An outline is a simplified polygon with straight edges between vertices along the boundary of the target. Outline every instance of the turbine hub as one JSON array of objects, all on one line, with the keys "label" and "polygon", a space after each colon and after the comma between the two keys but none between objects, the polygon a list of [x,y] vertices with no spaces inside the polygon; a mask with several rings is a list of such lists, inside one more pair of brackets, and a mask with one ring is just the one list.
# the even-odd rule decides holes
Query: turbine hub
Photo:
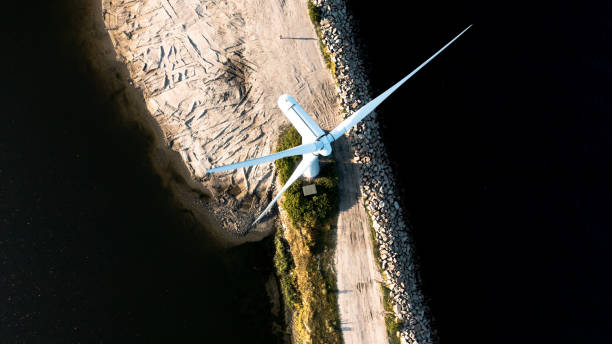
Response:
[{"label": "turbine hub", "polygon": [[322,144],[323,142],[323,148],[318,151],[317,154],[324,156],[328,156],[330,155],[332,151],[331,144],[332,140],[329,139],[328,135],[326,135],[321,137],[318,139]]}]

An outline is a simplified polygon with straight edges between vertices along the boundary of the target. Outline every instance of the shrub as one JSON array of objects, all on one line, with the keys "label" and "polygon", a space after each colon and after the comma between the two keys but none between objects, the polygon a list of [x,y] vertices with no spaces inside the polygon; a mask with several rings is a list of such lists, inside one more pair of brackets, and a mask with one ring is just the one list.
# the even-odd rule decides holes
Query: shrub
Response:
[{"label": "shrub", "polygon": [[[323,177],[315,179],[315,184],[317,188],[317,194],[312,196],[304,196],[302,191],[303,181],[297,181],[287,190],[284,201],[282,204],[291,219],[296,225],[300,225],[304,227],[313,228],[324,223],[337,208],[337,178]],[[330,169],[334,166],[324,166],[324,169]]]},{"label": "shrub", "polygon": [[[302,141],[301,136],[293,126],[281,128],[281,135],[278,142],[277,148],[277,152],[289,149],[294,147],[300,145]],[[279,182],[284,185],[301,159],[301,156],[294,156],[274,161],[278,172]]]},{"label": "shrub", "polygon": [[312,1],[308,0],[308,10],[311,21],[317,26],[318,26],[321,20],[321,9],[315,5]]},{"label": "shrub", "polygon": [[274,262],[278,277],[279,277],[279,281],[286,307],[294,310],[300,303],[299,293],[295,285],[291,270],[295,266],[289,250],[289,246],[285,239],[283,239],[279,229],[278,229],[274,239],[275,249]]},{"label": "shrub", "polygon": [[[304,196],[302,190],[303,184],[302,180],[298,180],[292,185],[288,189],[285,194],[285,198],[282,204],[294,224],[309,228],[313,228],[323,223],[333,213],[337,210],[338,196],[337,186],[338,182],[335,170],[335,164],[332,162],[326,162],[322,164],[319,177],[313,179],[317,189],[317,194],[312,196]],[[280,181],[283,185],[288,179],[300,160],[301,160],[301,155],[282,159],[276,161],[276,165]],[[280,137],[277,151],[288,149],[301,144],[301,137],[294,127],[289,127]]]}]

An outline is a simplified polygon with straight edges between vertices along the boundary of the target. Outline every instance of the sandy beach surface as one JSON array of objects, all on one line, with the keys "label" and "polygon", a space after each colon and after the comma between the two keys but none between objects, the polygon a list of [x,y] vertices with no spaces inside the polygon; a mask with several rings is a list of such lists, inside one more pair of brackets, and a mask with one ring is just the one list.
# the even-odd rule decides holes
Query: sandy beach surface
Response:
[{"label": "sandy beach surface", "polygon": [[[206,175],[205,171],[212,167],[270,154],[274,150],[280,127],[289,123],[275,102],[282,93],[290,93],[323,129],[331,129],[342,120],[335,83],[322,59],[316,34],[308,16],[306,1],[251,1],[243,0],[221,1],[173,0],[122,1],[102,0],[104,20],[119,59],[126,65],[133,85],[141,90],[148,111],[166,146],[183,165],[188,171],[185,178],[197,185],[179,189],[178,195],[197,214],[206,213],[209,221],[216,223],[221,236],[230,234],[230,244],[237,244],[246,240],[256,240],[273,229],[274,216],[269,216],[257,229],[249,231],[249,225],[275,193],[273,164],[265,164],[220,174]],[[338,244],[336,260],[339,287],[343,291],[338,297],[345,343],[387,343],[381,294],[377,282],[381,279],[374,261],[369,234],[368,216],[361,200],[358,167],[350,162],[351,148],[343,138],[334,148],[336,158],[346,160],[339,168],[341,209],[338,221]],[[207,197],[197,197],[194,189],[200,190]]]},{"label": "sandy beach surface", "polygon": [[292,94],[323,128],[330,128],[339,120],[335,89],[330,73],[322,63],[315,32],[309,20],[305,1],[207,1],[187,0],[111,1],[103,0],[105,23],[120,59],[127,65],[134,84],[143,91],[147,108],[160,127],[168,146],[179,154],[187,166],[193,179],[200,182],[211,196],[204,205],[225,230],[244,235],[256,215],[266,206],[274,190],[274,170],[272,164],[264,164],[211,176],[204,173],[209,168],[269,154],[274,150],[280,125],[290,124],[275,103],[282,93]]}]

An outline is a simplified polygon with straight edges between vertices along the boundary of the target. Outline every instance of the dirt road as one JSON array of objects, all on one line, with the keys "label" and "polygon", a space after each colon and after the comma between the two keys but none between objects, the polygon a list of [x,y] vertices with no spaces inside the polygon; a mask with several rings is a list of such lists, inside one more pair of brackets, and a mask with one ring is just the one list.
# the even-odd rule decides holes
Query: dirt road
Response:
[{"label": "dirt road", "polygon": [[339,290],[338,298],[343,336],[346,344],[361,343],[388,343],[384,319],[384,311],[380,286],[381,277],[373,253],[368,218],[361,196],[359,182],[360,182],[358,165],[351,163],[351,156],[346,138],[341,138],[334,146],[334,155],[336,159],[340,178],[339,184],[340,192],[340,211],[338,221],[336,256],[337,286]]}]

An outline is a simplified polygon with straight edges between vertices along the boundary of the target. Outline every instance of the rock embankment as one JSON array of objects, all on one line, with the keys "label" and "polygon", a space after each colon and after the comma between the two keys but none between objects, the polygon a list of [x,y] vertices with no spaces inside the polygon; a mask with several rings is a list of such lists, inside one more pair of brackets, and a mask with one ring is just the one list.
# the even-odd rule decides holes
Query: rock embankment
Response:
[{"label": "rock embankment", "polygon": [[[434,339],[430,323],[429,311],[420,289],[419,275],[414,262],[413,244],[409,227],[400,207],[397,188],[392,175],[389,162],[381,137],[375,113],[371,115],[350,131],[348,137],[354,151],[354,162],[360,165],[362,193],[366,200],[366,206],[371,216],[381,260],[380,262],[390,294],[392,304],[396,316],[402,323],[399,335],[403,343],[432,343]],[[314,4],[321,9],[321,39],[331,54],[331,59],[335,66],[335,77],[337,81],[337,90],[342,108],[346,111],[345,117],[349,116],[362,105],[370,101],[370,85],[361,61],[352,23],[353,19],[343,0],[314,0]]]}]

